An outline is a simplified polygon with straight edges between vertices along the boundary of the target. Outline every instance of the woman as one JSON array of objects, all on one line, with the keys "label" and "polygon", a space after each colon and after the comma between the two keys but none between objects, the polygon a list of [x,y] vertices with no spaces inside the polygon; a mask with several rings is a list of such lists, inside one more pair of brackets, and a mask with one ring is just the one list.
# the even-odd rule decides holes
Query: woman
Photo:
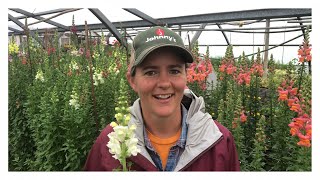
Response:
[{"label": "woman", "polygon": [[[134,52],[127,78],[130,85],[139,96],[130,109],[131,113],[131,118],[129,124],[136,124],[135,134],[138,139],[138,147],[141,151],[137,156],[133,156],[127,159],[131,164],[130,169],[137,171],[239,171],[240,167],[237,153],[232,135],[226,128],[213,119],[209,114],[205,112],[205,104],[202,97],[197,97],[190,89],[185,89],[187,82],[186,65],[193,62],[193,57],[189,50],[185,48],[182,40],[180,36],[167,28],[157,26],[149,29],[137,35],[133,43]],[[84,169],[94,171],[111,171],[119,167],[119,161],[114,159],[110,153],[106,145],[109,141],[108,134],[114,130],[109,124],[101,133],[92,148],[87,159]]]}]

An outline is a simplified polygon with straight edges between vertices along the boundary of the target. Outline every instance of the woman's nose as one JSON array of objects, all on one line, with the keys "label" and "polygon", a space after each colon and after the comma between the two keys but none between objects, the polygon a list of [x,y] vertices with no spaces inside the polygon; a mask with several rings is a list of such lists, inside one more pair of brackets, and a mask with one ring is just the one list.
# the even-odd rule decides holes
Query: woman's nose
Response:
[{"label": "woman's nose", "polygon": [[162,88],[166,88],[170,87],[170,78],[168,74],[169,73],[165,73],[163,72],[161,73],[160,73],[158,81],[158,87]]}]

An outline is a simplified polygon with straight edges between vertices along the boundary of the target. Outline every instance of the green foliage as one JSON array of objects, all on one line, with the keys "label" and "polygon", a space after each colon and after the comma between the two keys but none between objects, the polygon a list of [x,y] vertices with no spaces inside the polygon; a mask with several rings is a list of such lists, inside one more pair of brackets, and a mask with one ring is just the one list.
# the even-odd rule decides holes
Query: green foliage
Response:
[{"label": "green foliage", "polygon": [[30,122],[26,116],[26,109],[24,108],[24,104],[27,98],[26,90],[29,84],[33,80],[24,74],[29,74],[29,70],[25,64],[24,66],[18,56],[14,56],[11,63],[9,63],[9,79],[17,79],[14,81],[8,81],[9,89],[8,88],[9,93],[8,97],[9,103],[8,105],[9,109],[9,122],[8,120],[9,128],[9,135],[8,133],[9,141],[9,169],[12,169],[20,171],[25,171],[30,170],[30,164],[34,159],[34,142],[32,138],[32,131],[29,126]]},{"label": "green foliage", "polygon": [[[98,134],[107,124],[114,120],[115,94],[120,84],[116,81],[119,76],[124,77],[127,70],[127,59],[125,50],[119,46],[109,46],[107,49],[102,43],[95,45],[91,43],[92,54],[94,55],[92,60],[94,81],[90,80],[89,62],[86,57],[86,53],[81,53],[82,44],[72,45],[67,49],[61,49],[58,44],[57,33],[52,38],[48,38],[47,49],[43,49],[34,39],[30,38],[28,43],[21,46],[27,53],[20,56],[14,55],[9,65],[9,171],[77,171],[82,170],[88,153]],[[98,112],[96,117],[94,112]]]},{"label": "green foliage", "polygon": [[[303,64],[298,64],[294,61],[284,65],[275,62],[272,55],[268,63],[268,72],[266,80],[262,78],[258,71],[261,60],[260,53],[250,59],[246,58],[244,52],[236,62],[233,59],[232,47],[228,47],[224,58],[211,58],[213,68],[217,74],[218,80],[216,87],[211,89],[207,89],[205,93],[206,108],[212,113],[214,118],[231,131],[234,137],[242,171],[311,171],[311,148],[301,147],[297,145],[299,138],[290,136],[290,128],[288,125],[297,114],[288,107],[287,102],[278,101],[279,96],[278,87],[280,87],[283,80],[294,81],[294,88],[300,86],[300,95],[299,96],[304,103],[306,112],[311,112],[311,77],[304,68]],[[244,72],[253,71],[255,67],[255,72],[251,73],[250,84],[238,84],[238,72]],[[220,69],[222,65],[228,66],[231,64],[237,68],[236,73],[230,74]],[[241,122],[241,114],[247,115],[246,122]],[[199,94],[198,88],[189,87],[197,94]]]},{"label": "green foliage", "polygon": [[242,98],[240,93],[239,93],[237,98],[236,99],[234,115],[234,119],[232,123],[232,128],[231,130],[234,137],[235,142],[240,162],[241,171],[246,171],[250,170],[249,165],[247,159],[247,148],[245,148],[245,143],[244,145],[245,140],[243,127],[245,122],[241,122],[240,115],[241,117],[242,109],[243,109],[242,102]]},{"label": "green foliage", "polygon": [[[28,42],[20,46],[20,55],[12,51],[10,55],[12,60],[9,64],[9,122],[9,171],[81,171],[88,153],[98,134],[106,125],[115,120],[116,106],[121,105],[119,101],[120,77],[125,77],[127,70],[128,59],[126,50],[117,43],[113,46],[105,45],[104,35],[99,39],[90,39],[90,51],[92,63],[92,73],[89,69],[89,60],[84,51],[84,44],[73,32],[71,44],[65,47],[59,47],[56,33],[51,37],[47,37],[48,41],[44,49],[34,38],[28,38]],[[279,95],[278,88],[283,80],[294,81],[293,86],[299,88],[299,100],[303,101],[305,113],[311,112],[311,91],[312,75],[308,74],[303,63],[298,64],[296,59],[285,65],[276,63],[272,56],[269,61],[267,79],[262,79],[259,73],[251,73],[249,84],[239,83],[238,78],[239,72],[250,72],[254,65],[261,63],[260,52],[256,57],[246,58],[244,51],[238,60],[234,59],[232,46],[228,46],[224,57],[210,58],[218,80],[217,85],[207,83],[207,89],[203,90],[197,82],[187,86],[196,94],[205,98],[206,104],[206,110],[218,121],[229,129],[234,137],[242,171],[311,171],[311,148],[297,146],[298,137],[291,135],[288,125],[298,114],[289,108],[287,102],[278,100]],[[131,89],[126,92],[120,92],[127,95],[128,104],[132,104],[137,98],[137,94]],[[224,65],[236,68],[234,72],[221,71],[220,66]],[[192,52],[198,54],[198,47],[196,43]],[[206,55],[210,55],[208,49]]]},{"label": "green foliage", "polygon": [[261,64],[262,63],[261,60],[261,54],[260,56],[261,51],[260,53],[260,48],[258,47],[257,57],[256,58],[255,62]]},{"label": "green foliage", "polygon": [[115,109],[116,113],[115,118],[116,118],[116,122],[118,125],[127,126],[130,119],[130,111],[128,107],[130,107],[130,105],[128,103],[128,84],[126,80],[123,79],[125,78],[121,78],[120,83],[119,89],[119,93],[116,94],[116,98],[117,100]]},{"label": "green foliage", "polygon": [[225,58],[229,59],[233,59],[234,58],[233,49],[232,45],[229,45],[226,50],[225,54]]},{"label": "green foliage", "polygon": [[253,160],[250,163],[251,170],[258,171],[264,171],[265,159],[266,144],[265,126],[266,124],[265,117],[262,115],[258,123],[257,124],[256,132],[254,140],[254,147],[251,155]]},{"label": "green foliage", "polygon": [[[289,109],[284,102],[279,102],[277,107],[280,107],[275,110],[275,116],[277,120],[273,122],[273,133],[271,134],[270,141],[273,143],[269,152],[269,156],[272,162],[272,170],[277,171],[285,171],[287,167],[289,167],[293,162],[293,158],[295,154],[295,150],[298,148],[292,139],[292,138],[289,131],[288,124],[289,124],[291,119],[287,117],[293,117],[294,115]],[[281,149],[281,151],[278,150]]]}]

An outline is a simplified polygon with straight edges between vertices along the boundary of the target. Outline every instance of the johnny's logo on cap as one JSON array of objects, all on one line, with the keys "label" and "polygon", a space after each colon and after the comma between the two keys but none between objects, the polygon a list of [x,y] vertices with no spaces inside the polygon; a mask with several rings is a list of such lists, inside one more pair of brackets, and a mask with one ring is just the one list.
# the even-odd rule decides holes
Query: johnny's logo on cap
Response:
[{"label": "johnny's logo on cap", "polygon": [[178,34],[171,30],[165,27],[156,26],[148,29],[144,31],[139,33],[135,38],[133,42],[134,54],[135,58],[130,71],[131,75],[134,75],[136,67],[141,64],[146,57],[155,50],[159,48],[165,47],[169,47],[174,48],[174,50],[178,55],[183,57],[184,61],[188,63],[192,63],[193,61],[193,57],[190,51],[186,48],[185,47],[182,39]]},{"label": "johnny's logo on cap", "polygon": [[162,39],[166,39],[170,41],[177,42],[177,40],[172,36],[166,36],[164,30],[159,28],[154,31],[156,35],[155,35],[152,37],[147,37],[146,41],[145,42],[147,43],[155,40]]},{"label": "johnny's logo on cap", "polygon": [[157,35],[160,36],[164,36],[164,30],[160,29],[157,29],[156,32]]}]

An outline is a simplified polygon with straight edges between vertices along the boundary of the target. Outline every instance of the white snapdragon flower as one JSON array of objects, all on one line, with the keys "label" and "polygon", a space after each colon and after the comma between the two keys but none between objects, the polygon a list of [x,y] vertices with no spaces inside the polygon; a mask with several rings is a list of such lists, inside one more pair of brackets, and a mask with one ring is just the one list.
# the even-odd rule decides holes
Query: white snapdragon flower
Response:
[{"label": "white snapdragon flower", "polygon": [[119,74],[120,71],[119,70],[116,66],[115,68],[114,66],[113,71],[116,75]]},{"label": "white snapdragon flower", "polygon": [[69,68],[74,70],[78,70],[79,68],[78,64],[74,61],[71,61],[71,64],[69,64]]},{"label": "white snapdragon flower", "polygon": [[114,132],[115,131],[117,135],[117,139],[121,142],[124,142],[128,133],[128,127],[126,126],[117,126],[114,128]]},{"label": "white snapdragon flower", "polygon": [[[88,66],[87,65],[87,70],[90,71],[90,67]],[[92,71],[96,70],[94,69],[96,68],[92,66]]]},{"label": "white snapdragon flower", "polygon": [[93,75],[94,85],[97,86],[98,86],[99,82],[98,84],[98,80],[95,72]]},{"label": "white snapdragon flower", "polygon": [[96,86],[100,84],[98,83],[103,84],[104,83],[104,79],[102,75],[102,72],[95,72],[93,76],[94,84]]},{"label": "white snapdragon flower", "polygon": [[78,107],[80,107],[77,93],[74,91],[71,92],[74,94],[70,95],[72,99],[69,100],[69,105],[74,107],[76,110],[80,108]]},{"label": "white snapdragon flower", "polygon": [[127,156],[132,156],[130,155],[136,156],[140,151],[141,150],[137,148],[138,139],[136,138],[132,138],[130,139],[129,139],[125,142],[127,147],[128,147],[127,152]]},{"label": "white snapdragon flower", "polygon": [[41,80],[39,81],[44,82],[44,79],[42,70],[39,69],[37,72],[35,79],[37,80]]},{"label": "white snapdragon flower", "polygon": [[76,57],[80,56],[80,54],[77,50],[73,50],[72,52],[71,50],[71,55],[78,56]]},{"label": "white snapdragon flower", "polygon": [[75,61],[73,64],[72,62],[72,69],[77,70],[79,69],[79,67]]},{"label": "white snapdragon flower", "polygon": [[[107,145],[111,154],[114,154],[113,158],[120,160],[131,156],[135,156],[141,151],[137,147],[138,140],[135,136],[133,132],[135,130],[135,126],[131,126],[129,129],[127,125],[125,126],[118,125],[114,127],[114,132],[109,133],[108,136],[110,140],[109,141]],[[124,155],[125,154],[125,157],[121,157]],[[125,153],[121,152],[126,151]]]},{"label": "white snapdragon flower", "polygon": [[99,53],[95,51],[92,56],[92,58],[96,59],[100,57],[100,54]]},{"label": "white snapdragon flower", "polygon": [[102,40],[101,43],[104,45],[108,45],[108,42],[106,40]]},{"label": "white snapdragon flower", "polygon": [[109,139],[110,139],[107,145],[108,148],[109,146],[109,151],[111,154],[115,154],[113,156],[114,158],[119,160],[121,155],[121,145],[119,140],[118,140],[116,132],[111,132],[113,133],[108,134]]},{"label": "white snapdragon flower", "polygon": [[137,126],[134,125],[128,126],[128,123],[131,117],[130,110],[127,104],[127,98],[126,94],[127,86],[122,78],[120,81],[120,93],[117,99],[118,99],[117,105],[115,108],[116,113],[115,117],[117,121],[109,124],[112,126],[114,131],[108,134],[109,140],[107,147],[109,148],[109,152],[112,154],[115,159],[119,160],[121,165],[122,165],[123,171],[127,171],[127,166],[126,159],[131,156],[136,156],[140,151],[137,145],[139,140],[135,136],[134,132]]},{"label": "white snapdragon flower", "polygon": [[117,67],[116,63],[113,63],[109,65],[108,71],[113,74],[114,73],[116,75],[120,72]]},{"label": "white snapdragon flower", "polygon": [[100,84],[103,84],[104,83],[104,79],[101,72],[98,74],[97,73],[97,78],[100,82]]}]

